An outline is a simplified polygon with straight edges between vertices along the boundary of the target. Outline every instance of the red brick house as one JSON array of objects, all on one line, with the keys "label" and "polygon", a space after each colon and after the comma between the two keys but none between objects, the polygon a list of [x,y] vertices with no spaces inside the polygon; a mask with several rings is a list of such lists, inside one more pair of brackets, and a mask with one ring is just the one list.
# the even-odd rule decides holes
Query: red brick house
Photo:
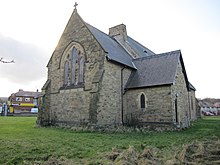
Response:
[{"label": "red brick house", "polygon": [[37,113],[38,103],[38,98],[41,93],[37,91],[38,92],[26,91],[19,89],[19,91],[15,93],[12,93],[10,97],[8,98],[8,102],[10,109],[10,113]]}]

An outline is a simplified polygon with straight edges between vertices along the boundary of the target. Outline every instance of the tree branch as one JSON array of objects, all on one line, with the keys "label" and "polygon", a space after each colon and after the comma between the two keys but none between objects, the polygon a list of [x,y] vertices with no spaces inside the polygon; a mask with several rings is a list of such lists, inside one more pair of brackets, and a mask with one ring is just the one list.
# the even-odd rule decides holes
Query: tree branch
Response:
[{"label": "tree branch", "polygon": [[14,60],[8,61],[3,60],[3,58],[0,58],[0,62],[5,63],[15,63]]}]

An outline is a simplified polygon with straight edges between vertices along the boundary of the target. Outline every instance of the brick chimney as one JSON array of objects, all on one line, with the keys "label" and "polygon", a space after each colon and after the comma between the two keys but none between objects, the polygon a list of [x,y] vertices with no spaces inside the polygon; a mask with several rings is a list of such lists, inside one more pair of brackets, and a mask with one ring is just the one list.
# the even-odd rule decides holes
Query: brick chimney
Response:
[{"label": "brick chimney", "polygon": [[122,42],[126,42],[127,40],[127,36],[126,25],[122,24],[109,28],[109,35],[114,38],[119,42],[121,43]]}]

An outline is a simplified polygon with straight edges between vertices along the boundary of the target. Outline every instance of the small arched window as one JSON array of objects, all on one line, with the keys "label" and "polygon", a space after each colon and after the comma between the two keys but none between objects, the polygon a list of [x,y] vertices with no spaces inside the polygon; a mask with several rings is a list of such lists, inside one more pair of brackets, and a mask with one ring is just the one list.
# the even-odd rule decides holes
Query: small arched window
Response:
[{"label": "small arched window", "polygon": [[194,110],[193,97],[191,95],[191,109]]},{"label": "small arched window", "polygon": [[145,95],[142,93],[140,97],[140,104],[141,108],[145,108],[146,107],[145,102]]}]

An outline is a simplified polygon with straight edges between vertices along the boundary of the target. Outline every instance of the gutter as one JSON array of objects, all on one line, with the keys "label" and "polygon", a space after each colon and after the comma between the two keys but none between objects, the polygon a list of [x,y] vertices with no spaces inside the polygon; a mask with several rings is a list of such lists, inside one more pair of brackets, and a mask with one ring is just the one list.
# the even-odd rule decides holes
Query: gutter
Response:
[{"label": "gutter", "polygon": [[125,66],[124,65],[122,69],[121,67],[121,120],[123,127],[124,125],[124,110],[123,112],[124,106],[123,97],[124,93],[124,89],[123,84],[124,84],[123,79],[123,70],[127,67]]}]

